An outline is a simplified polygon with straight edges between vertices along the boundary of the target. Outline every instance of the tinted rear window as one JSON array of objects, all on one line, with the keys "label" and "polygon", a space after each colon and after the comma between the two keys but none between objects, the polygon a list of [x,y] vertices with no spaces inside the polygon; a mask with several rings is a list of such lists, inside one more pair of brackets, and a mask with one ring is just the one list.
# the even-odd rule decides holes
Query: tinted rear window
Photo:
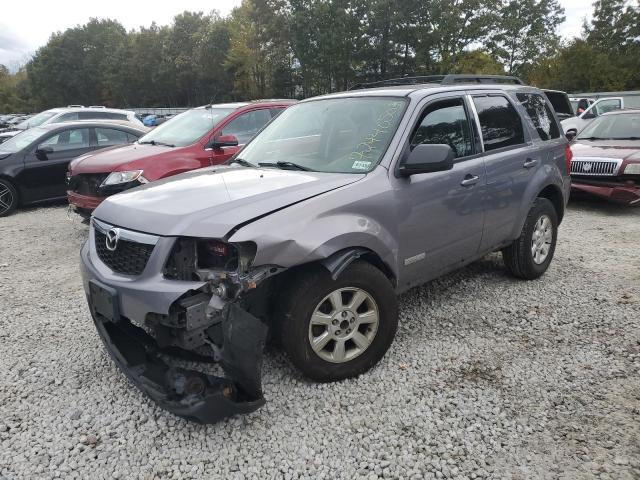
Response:
[{"label": "tinted rear window", "polygon": [[518,93],[517,97],[524,107],[534,127],[542,140],[548,140],[560,137],[560,131],[552,112],[544,98],[540,94]]},{"label": "tinted rear window", "polygon": [[484,146],[485,151],[489,151],[517,145],[524,143],[524,136],[522,123],[519,115],[515,109],[504,96],[484,96],[482,97],[474,97],[474,102],[478,115],[481,127]]}]

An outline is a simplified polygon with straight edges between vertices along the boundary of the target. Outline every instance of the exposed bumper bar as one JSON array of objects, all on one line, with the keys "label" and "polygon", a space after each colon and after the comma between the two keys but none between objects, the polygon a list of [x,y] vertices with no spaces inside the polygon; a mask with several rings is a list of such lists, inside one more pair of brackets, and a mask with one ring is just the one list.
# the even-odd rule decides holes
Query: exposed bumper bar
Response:
[{"label": "exposed bumper bar", "polygon": [[107,197],[96,197],[85,195],[79,194],[70,190],[67,191],[67,196],[69,204],[77,208],[86,210],[91,211],[95,210],[105,199]]},{"label": "exposed bumper bar", "polygon": [[621,184],[617,185],[615,184],[597,185],[582,183],[574,180],[572,183],[572,190],[598,196],[614,202],[626,205],[637,205],[640,201],[640,188],[633,185]]},{"label": "exposed bumper bar", "polygon": [[228,416],[253,412],[265,403],[261,388],[261,376],[262,352],[267,333],[267,326],[258,319],[234,304],[228,304],[223,312],[222,319],[223,344],[220,363],[228,378],[217,377],[199,372],[170,366],[160,356],[161,352],[155,340],[142,329],[132,324],[125,316],[116,321],[111,321],[97,313],[89,297],[92,315],[99,334],[110,355],[118,366],[132,382],[162,408],[187,419],[201,423],[214,423]]}]

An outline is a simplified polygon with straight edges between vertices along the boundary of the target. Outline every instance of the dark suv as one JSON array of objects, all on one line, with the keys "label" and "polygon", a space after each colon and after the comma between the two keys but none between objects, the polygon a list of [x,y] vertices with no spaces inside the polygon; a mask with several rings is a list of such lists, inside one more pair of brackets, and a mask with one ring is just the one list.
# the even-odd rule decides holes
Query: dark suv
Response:
[{"label": "dark suv", "polygon": [[[546,271],[552,259],[570,188],[569,166],[572,155],[548,98],[540,91],[511,78],[445,76],[390,82],[381,86],[308,99],[282,112],[225,165],[202,169],[155,182],[106,199],[94,212],[89,238],[81,252],[85,291],[97,329],[114,360],[133,382],[164,408],[190,419],[208,423],[234,413],[253,411],[264,403],[260,377],[262,347],[269,333],[307,377],[319,381],[334,381],[363,373],[380,360],[391,344],[398,324],[397,294],[474,261],[491,252],[501,250],[508,270],[519,279],[536,279]],[[177,349],[220,361],[227,376],[222,378],[174,366],[167,355]]]}]

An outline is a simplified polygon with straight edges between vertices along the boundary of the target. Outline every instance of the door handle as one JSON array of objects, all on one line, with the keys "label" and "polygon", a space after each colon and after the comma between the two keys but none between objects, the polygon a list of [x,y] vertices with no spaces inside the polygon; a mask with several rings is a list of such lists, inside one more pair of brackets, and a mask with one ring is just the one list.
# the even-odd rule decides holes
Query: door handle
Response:
[{"label": "door handle", "polygon": [[479,179],[479,176],[470,174],[467,174],[461,182],[461,186],[471,186],[477,183]]},{"label": "door handle", "polygon": [[538,159],[528,158],[527,158],[524,163],[523,166],[525,168],[531,168],[537,165],[538,163]]}]

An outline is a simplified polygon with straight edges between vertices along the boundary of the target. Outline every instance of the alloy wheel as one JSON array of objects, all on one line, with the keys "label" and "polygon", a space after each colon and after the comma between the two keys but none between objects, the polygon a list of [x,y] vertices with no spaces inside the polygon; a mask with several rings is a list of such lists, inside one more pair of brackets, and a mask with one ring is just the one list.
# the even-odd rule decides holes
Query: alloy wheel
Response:
[{"label": "alloy wheel", "polygon": [[0,183],[0,215],[5,213],[10,210],[11,206],[12,206],[14,201],[14,197],[12,191],[5,185]]},{"label": "alloy wheel", "polygon": [[315,308],[309,323],[309,342],[314,352],[324,360],[333,363],[343,363],[351,360],[358,356],[368,349],[376,336],[380,319],[380,314],[377,304],[371,295],[364,290],[356,287],[343,287],[335,290],[326,296]]},{"label": "alloy wheel", "polygon": [[531,250],[534,263],[540,265],[546,260],[550,251],[553,240],[553,226],[550,218],[546,215],[542,215],[538,220],[535,225],[532,236]]}]

